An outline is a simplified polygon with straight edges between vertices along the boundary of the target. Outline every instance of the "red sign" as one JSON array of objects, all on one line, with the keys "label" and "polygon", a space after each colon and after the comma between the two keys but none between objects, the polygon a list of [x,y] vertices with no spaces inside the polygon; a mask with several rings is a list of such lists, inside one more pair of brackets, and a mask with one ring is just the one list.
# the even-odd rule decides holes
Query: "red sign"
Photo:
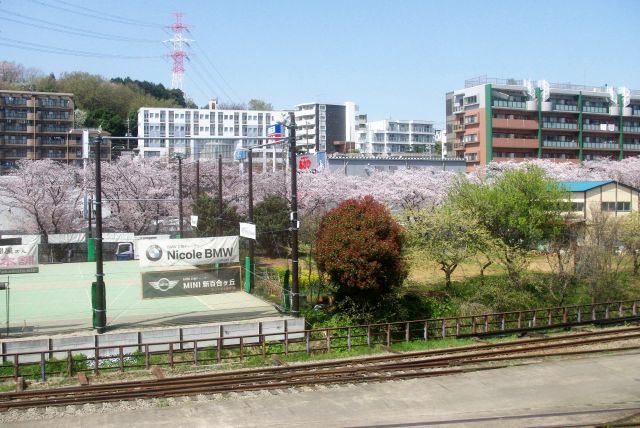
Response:
[{"label": "red sign", "polygon": [[311,159],[307,156],[302,156],[298,161],[298,169],[302,170],[311,168]]}]

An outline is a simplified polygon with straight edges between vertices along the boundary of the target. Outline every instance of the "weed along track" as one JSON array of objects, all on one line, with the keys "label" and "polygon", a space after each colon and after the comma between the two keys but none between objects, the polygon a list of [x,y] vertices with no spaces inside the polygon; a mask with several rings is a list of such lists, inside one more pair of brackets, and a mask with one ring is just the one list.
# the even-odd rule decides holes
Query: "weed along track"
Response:
[{"label": "weed along track", "polygon": [[9,409],[107,402],[114,401],[239,392],[300,387],[309,387],[332,384],[349,384],[439,376],[477,370],[483,370],[504,367],[516,360],[640,349],[636,342],[623,343],[640,339],[640,326],[533,339],[528,339],[398,354],[386,355],[255,369],[248,369],[161,379],[90,385],[78,387],[69,387],[0,394],[0,410],[5,411]]}]

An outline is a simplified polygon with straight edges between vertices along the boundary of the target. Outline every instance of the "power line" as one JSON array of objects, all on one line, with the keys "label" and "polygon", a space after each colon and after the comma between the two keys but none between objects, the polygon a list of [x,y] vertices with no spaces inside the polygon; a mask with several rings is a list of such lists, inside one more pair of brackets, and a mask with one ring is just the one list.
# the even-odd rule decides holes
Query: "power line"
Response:
[{"label": "power line", "polygon": [[[47,7],[67,12],[100,20],[118,23],[121,24],[137,26],[144,26],[156,28],[161,27],[160,25],[122,18],[115,15],[105,14],[104,12],[96,11],[92,13],[88,12],[83,12],[77,11],[63,7],[49,4],[39,0],[29,0],[32,2]],[[86,10],[92,10],[87,8],[79,6],[72,6]]]},{"label": "power line", "polygon": [[85,57],[107,58],[122,59],[143,59],[160,58],[160,56],[133,56],[114,54],[102,54],[84,51],[78,51],[50,46],[33,43],[4,37],[0,37],[0,40],[8,41],[10,43],[0,42],[1,45],[23,49],[55,54],[76,56]]},{"label": "power line", "polygon": [[207,61],[209,64],[218,75],[222,81],[222,82],[226,84],[232,93],[233,92],[237,99],[241,99],[235,91],[222,75],[213,62],[212,62],[207,54],[197,41],[196,43],[195,41],[196,48],[200,50],[203,56]]},{"label": "power line", "polygon": [[[41,24],[0,16],[0,19],[20,24],[42,28],[52,31],[85,37],[115,41],[139,43],[158,43],[158,40],[147,39],[143,39],[123,37],[111,34],[95,32],[88,30],[80,29],[69,26],[26,16],[17,13],[0,10],[0,13],[9,13],[16,16],[26,18],[32,21],[39,22]],[[60,29],[65,27],[67,30]]]},{"label": "power line", "polygon": [[[209,79],[203,77],[200,73],[196,67],[192,67],[192,68],[205,83],[212,92],[212,93],[216,93],[219,91],[217,91],[210,85],[209,84]],[[214,80],[212,80],[219,89],[220,92],[222,92],[230,102],[235,102],[223,88]],[[198,67],[201,67],[201,63],[199,61],[198,63]],[[194,66],[197,62],[191,62]],[[204,73],[206,74],[206,70]],[[210,75],[206,75],[209,76],[210,78]]]},{"label": "power line", "polygon": [[105,13],[105,12],[94,9],[88,8],[85,6],[79,6],[64,0],[57,0],[58,3],[61,3],[75,8],[82,9],[92,12],[111,17],[124,21],[129,21],[136,25],[141,25],[148,26],[159,27],[162,25],[156,23],[134,19],[128,18],[124,18],[120,16],[112,14]]}]

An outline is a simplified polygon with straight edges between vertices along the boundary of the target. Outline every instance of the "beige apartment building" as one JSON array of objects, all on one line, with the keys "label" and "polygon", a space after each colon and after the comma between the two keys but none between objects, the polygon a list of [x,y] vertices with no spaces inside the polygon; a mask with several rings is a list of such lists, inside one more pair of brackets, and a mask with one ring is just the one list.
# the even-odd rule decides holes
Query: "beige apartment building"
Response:
[{"label": "beige apartment building", "polygon": [[[74,130],[74,109],[73,94],[40,92],[0,90],[0,172],[9,170],[15,166],[16,161],[23,159],[37,160],[42,159],[52,159],[73,164],[82,164],[84,158],[89,158],[88,139],[98,131]],[[111,159],[110,143],[108,141],[101,153],[105,159]]]}]

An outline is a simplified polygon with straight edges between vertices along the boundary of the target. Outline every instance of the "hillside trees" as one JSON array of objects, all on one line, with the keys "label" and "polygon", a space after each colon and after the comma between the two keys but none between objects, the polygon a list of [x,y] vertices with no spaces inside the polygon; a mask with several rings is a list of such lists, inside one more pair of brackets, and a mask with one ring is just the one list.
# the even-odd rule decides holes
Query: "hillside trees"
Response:
[{"label": "hillside trees", "polygon": [[235,206],[223,200],[222,215],[220,215],[218,199],[209,196],[205,194],[201,194],[193,204],[193,214],[198,216],[197,236],[204,237],[238,235],[239,223],[242,219]]}]

